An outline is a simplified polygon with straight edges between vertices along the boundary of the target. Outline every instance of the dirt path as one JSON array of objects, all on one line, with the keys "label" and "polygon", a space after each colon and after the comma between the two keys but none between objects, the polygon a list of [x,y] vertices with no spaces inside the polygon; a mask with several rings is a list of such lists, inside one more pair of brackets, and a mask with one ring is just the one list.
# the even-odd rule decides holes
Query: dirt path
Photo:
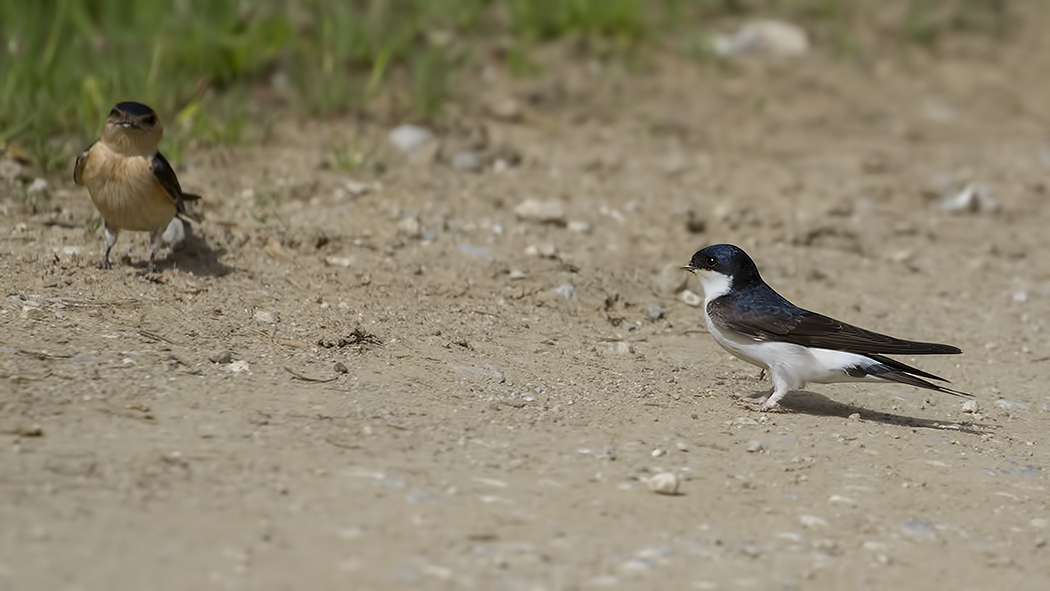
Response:
[{"label": "dirt path", "polygon": [[[341,122],[284,124],[257,146],[218,153],[189,151],[182,184],[208,199],[195,247],[172,254],[159,281],[136,278],[126,260],[109,272],[94,269],[102,239],[82,230],[92,206],[80,187],[60,185],[46,214],[25,216],[8,200],[0,228],[0,589],[296,589],[869,588],[1042,589],[1050,579],[1047,436],[1050,294],[1047,170],[1045,50],[1023,39],[994,54],[866,65],[818,56],[782,65],[714,68],[667,61],[646,77],[596,84],[580,68],[546,80],[493,84],[491,93],[513,93],[525,104],[522,122],[475,118],[441,134],[446,146],[471,146],[471,130],[489,130],[481,153],[505,161],[480,173],[401,162],[386,144],[384,128]],[[958,345],[964,356],[915,360],[978,398],[978,413],[964,413],[961,399],[898,386],[820,385],[786,398],[783,413],[753,413],[735,399],[767,387],[753,368],[728,356],[704,332],[701,312],[675,296],[680,267],[700,246],[728,241],[747,248],[772,286],[800,305],[885,333]],[[377,185],[370,176],[327,167],[334,145],[376,145],[389,168]],[[998,213],[945,214],[939,199],[969,182],[985,183],[1001,206]],[[519,219],[514,209],[526,199],[558,202],[557,224]],[[662,471],[682,477],[679,496],[651,494],[644,481]],[[117,245],[137,265],[146,253],[146,238],[128,233]]]}]

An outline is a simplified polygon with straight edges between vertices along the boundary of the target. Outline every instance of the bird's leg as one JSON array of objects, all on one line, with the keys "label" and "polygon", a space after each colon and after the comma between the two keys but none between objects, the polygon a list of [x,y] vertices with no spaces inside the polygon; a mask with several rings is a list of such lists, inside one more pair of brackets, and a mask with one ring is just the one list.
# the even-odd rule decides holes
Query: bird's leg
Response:
[{"label": "bird's leg", "polygon": [[153,273],[156,271],[155,258],[162,245],[163,229],[158,227],[152,229],[150,232],[150,238],[151,248],[149,261],[146,273]]},{"label": "bird's leg", "polygon": [[762,406],[762,410],[769,410],[776,406],[781,399],[790,391],[791,385],[786,379],[775,371],[770,371],[773,383],[773,387],[771,393]]},{"label": "bird's leg", "polygon": [[[767,399],[772,395],[774,391],[773,387],[767,389],[769,390],[756,392],[748,396],[748,398],[755,399],[759,399],[764,402]],[[769,371],[768,368],[764,367],[760,369],[760,373],[758,377],[759,380],[763,380]]]},{"label": "bird's leg", "polygon": [[112,267],[110,260],[110,253],[117,240],[119,230],[115,230],[108,225],[108,223],[104,223],[105,244],[106,246],[103,259],[99,266],[102,269],[111,269]]},{"label": "bird's leg", "polygon": [[[756,406],[763,403],[764,403],[772,396],[775,391],[775,387],[772,387],[767,390],[755,392],[746,396],[746,401],[742,399],[740,400],[751,410],[766,410],[765,406]],[[761,368],[760,380],[769,371],[765,368]]]}]

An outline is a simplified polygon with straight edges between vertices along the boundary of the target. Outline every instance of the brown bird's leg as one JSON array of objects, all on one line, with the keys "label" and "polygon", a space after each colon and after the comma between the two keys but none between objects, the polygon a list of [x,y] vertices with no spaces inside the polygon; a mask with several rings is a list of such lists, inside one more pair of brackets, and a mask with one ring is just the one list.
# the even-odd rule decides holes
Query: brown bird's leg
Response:
[{"label": "brown bird's leg", "polygon": [[162,245],[164,228],[157,227],[152,229],[150,232],[150,238],[151,248],[150,257],[147,269],[147,273],[153,273],[156,271],[155,258]]},{"label": "brown bird's leg", "polygon": [[99,266],[102,269],[111,269],[112,267],[110,260],[110,252],[117,240],[119,230],[112,229],[107,223],[104,223],[105,243],[106,247],[103,259]]}]

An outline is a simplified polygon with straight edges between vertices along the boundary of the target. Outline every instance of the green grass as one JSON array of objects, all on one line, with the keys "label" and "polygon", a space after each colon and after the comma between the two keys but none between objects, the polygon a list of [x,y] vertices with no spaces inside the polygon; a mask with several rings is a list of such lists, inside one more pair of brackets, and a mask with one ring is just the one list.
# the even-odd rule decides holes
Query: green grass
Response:
[{"label": "green grass", "polygon": [[903,8],[900,29],[915,42],[930,43],[951,27],[1001,31],[1005,0],[890,0],[872,5],[863,0],[258,0],[243,2],[206,0],[7,0],[0,3],[0,147],[13,145],[44,171],[67,168],[69,156],[97,136],[105,113],[119,100],[138,100],[157,109],[168,131],[164,149],[178,160],[178,146],[190,139],[200,143],[235,144],[249,126],[264,124],[289,111],[318,117],[374,111],[380,104],[386,117],[423,120],[439,118],[459,72],[502,46],[509,71],[519,76],[544,71],[531,53],[535,45],[568,37],[598,42],[587,45],[617,51],[627,48],[650,47],[695,53],[703,51],[705,36],[719,18],[769,16],[803,19],[809,28],[829,28],[847,44],[861,6],[891,4]]}]

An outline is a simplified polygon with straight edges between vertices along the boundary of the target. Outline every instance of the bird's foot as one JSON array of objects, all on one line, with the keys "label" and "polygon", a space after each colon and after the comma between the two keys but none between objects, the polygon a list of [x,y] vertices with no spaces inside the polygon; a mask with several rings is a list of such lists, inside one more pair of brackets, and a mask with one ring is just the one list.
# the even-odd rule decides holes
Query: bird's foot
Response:
[{"label": "bird's foot", "polygon": [[770,403],[771,392],[759,392],[751,394],[737,398],[737,403],[754,412],[785,412],[785,409],[778,404],[775,400]]},{"label": "bird's foot", "polygon": [[766,400],[762,404],[760,408],[761,412],[787,412],[778,402]]},{"label": "bird's foot", "polygon": [[95,266],[98,268],[104,270],[109,270],[113,267],[110,261],[107,257]]}]

